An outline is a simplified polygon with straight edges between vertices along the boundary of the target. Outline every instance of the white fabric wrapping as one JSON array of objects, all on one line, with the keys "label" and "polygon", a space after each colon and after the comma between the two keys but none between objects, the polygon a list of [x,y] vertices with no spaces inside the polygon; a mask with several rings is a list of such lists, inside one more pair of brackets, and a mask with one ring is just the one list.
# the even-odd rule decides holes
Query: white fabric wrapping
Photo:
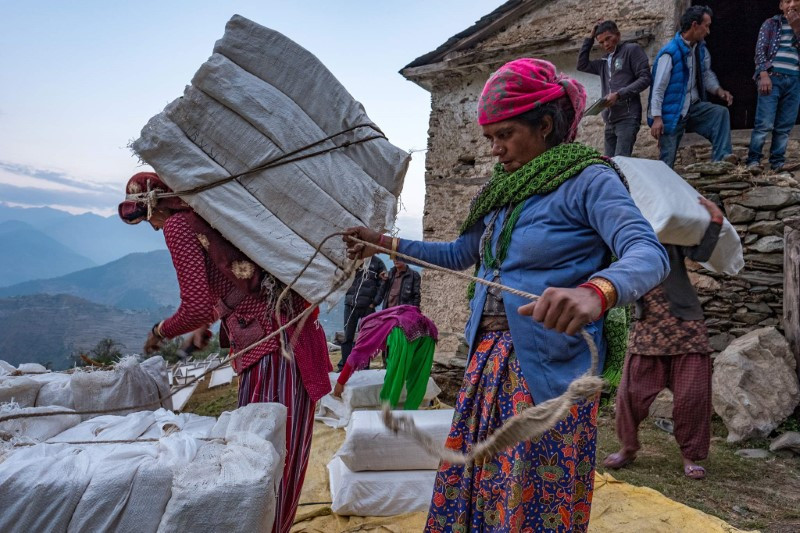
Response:
[{"label": "white fabric wrapping", "polygon": [[12,376],[4,375],[0,377],[0,404],[14,402],[20,407],[31,407],[35,406],[36,399],[42,383],[32,379],[27,376]]},{"label": "white fabric wrapping", "polygon": [[109,415],[98,416],[82,422],[53,436],[47,441],[52,442],[76,442],[91,441],[128,440],[137,439],[151,427],[156,421],[154,413],[150,411],[139,411],[125,416]]},{"label": "white fabric wrapping", "polygon": [[156,421],[139,437],[143,439],[163,437],[177,431],[182,434],[197,438],[206,438],[210,436],[211,431],[218,421],[215,418],[188,413],[176,413],[162,408],[152,413]]},{"label": "white fabric wrapping", "polygon": [[[708,211],[698,203],[699,193],[680,176],[661,161],[616,156],[612,159],[618,164],[628,181],[632,198],[644,216],[650,223],[662,243],[684,246],[693,246],[699,244],[709,223]],[[723,224],[718,243],[709,261],[701,264],[706,268],[715,272],[734,275],[744,267],[743,251],[737,232],[726,219]]]},{"label": "white fabric wrapping", "polygon": [[203,444],[193,461],[174,475],[171,497],[167,505],[158,528],[158,532],[195,531],[243,531],[268,533],[272,528],[275,512],[277,490],[282,476],[283,462],[272,444],[249,433],[245,438],[225,444],[214,441]]},{"label": "white fabric wrapping", "polygon": [[31,375],[30,378],[42,384],[37,396],[35,406],[59,406],[74,409],[74,402],[70,383],[71,381],[71,375],[62,373],[45,373],[47,374]]},{"label": "white fabric wrapping", "polygon": [[373,516],[391,516],[405,513],[425,511],[429,509],[437,470],[409,470],[389,472],[353,472],[336,456],[328,465],[330,487],[332,500],[331,510],[338,515]]},{"label": "white fabric wrapping", "polygon": [[[145,409],[154,410],[160,407],[161,391],[168,390],[166,372],[157,371],[158,361],[140,365],[135,357],[126,357],[116,364],[112,370],[99,370],[73,373],[71,381],[75,410],[80,411],[87,411],[113,409],[120,409],[114,414],[121,415]],[[82,415],[84,421],[96,415]],[[121,409],[126,407],[135,407],[132,409]]]},{"label": "white fabric wrapping", "polygon": [[[335,428],[344,427],[348,424],[353,411],[357,409],[379,409],[381,405],[380,394],[385,378],[386,370],[380,369],[373,369],[354,372],[344,388],[341,400],[329,394],[319,400],[315,415],[315,419]],[[432,401],[441,391],[431,376],[428,381],[422,403]],[[332,387],[336,384],[339,374],[330,372],[329,377]],[[405,400],[407,391],[403,390],[399,400],[400,406]]]},{"label": "white fabric wrapping", "polygon": [[15,367],[9,363],[3,360],[0,360],[0,376],[12,373],[16,371]]},{"label": "white fabric wrapping", "polygon": [[16,369],[24,374],[42,374],[50,372],[46,367],[40,364],[36,363],[21,363]]},{"label": "white fabric wrapping", "polygon": [[[150,119],[132,148],[173,190],[181,191],[237,174],[351,128],[360,127],[296,154],[303,155],[381,134],[360,105],[313,55],[282,35],[239,16],[233,16],[209,60],[199,68],[183,98],[169,104],[163,113]],[[200,215],[244,253],[284,283],[291,283],[326,235],[360,223],[381,231],[393,227],[399,196],[410,157],[381,137],[273,168],[184,198]],[[293,289],[309,301],[325,296],[336,274],[347,262],[341,243],[330,240]],[[346,292],[346,285],[327,298],[332,305]]]},{"label": "white fabric wrapping", "polygon": [[[225,438],[229,443],[248,435],[252,434],[271,443],[279,455],[281,463],[285,459],[286,447],[286,434],[287,412],[286,406],[278,403],[264,402],[262,403],[252,403],[230,412],[230,416],[220,418],[224,431]],[[211,435],[221,434],[222,429],[212,428]]]},{"label": "white fabric wrapping", "polygon": [[[437,458],[430,455],[413,439],[403,434],[396,434],[387,429],[383,422],[380,411],[354,411],[351,416],[350,421],[346,429],[347,435],[343,444],[336,454],[352,472],[369,471],[381,471],[438,469],[439,462]],[[450,431],[454,410],[397,411],[395,413],[412,418],[419,429],[430,435],[443,446]]]},{"label": "white fabric wrapping", "polygon": [[[17,438],[22,437],[36,441],[44,441],[64,431],[74,427],[80,423],[80,416],[76,414],[64,414],[40,417],[18,418],[0,422],[0,432],[9,434]],[[24,407],[17,409],[0,409],[0,415],[45,413],[65,410],[59,406],[48,406],[46,407]]]},{"label": "white fabric wrapping", "polygon": [[0,466],[0,531],[6,533],[65,532],[75,509],[91,479],[92,466],[107,452],[100,446],[87,450],[63,444],[59,445],[40,444],[13,452]]}]

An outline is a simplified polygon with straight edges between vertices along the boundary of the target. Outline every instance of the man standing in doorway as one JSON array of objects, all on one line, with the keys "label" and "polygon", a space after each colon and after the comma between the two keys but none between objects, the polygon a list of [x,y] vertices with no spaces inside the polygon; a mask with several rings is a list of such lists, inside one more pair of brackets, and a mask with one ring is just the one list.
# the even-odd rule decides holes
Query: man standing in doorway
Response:
[{"label": "man standing in doorway", "polygon": [[409,268],[405,262],[399,259],[395,259],[393,268],[389,272],[387,278],[383,283],[379,292],[376,296],[374,302],[376,306],[382,302],[384,309],[400,305],[411,305],[419,307],[421,300],[421,277],[419,273]]},{"label": "man standing in doorway", "polygon": [[767,19],[761,27],[756,45],[755,61],[756,65],[755,79],[757,83],[758,93],[756,116],[748,153],[747,166],[751,173],[758,174],[763,170],[760,163],[767,134],[772,133],[769,162],[772,171],[781,171],[785,164],[785,154],[790,133],[797,119],[800,102],[800,12],[800,0],[781,0],[779,6],[783,14]]},{"label": "man standing in doorway", "polygon": [[738,158],[732,153],[729,111],[724,107],[707,101],[707,94],[715,94],[729,106],[733,104],[733,96],[721,87],[717,78],[711,68],[711,58],[703,40],[710,34],[712,11],[708,6],[691,6],[681,17],[680,30],[670,42],[659,51],[653,69],[653,83],[648,111],[648,123],[651,127],[651,134],[659,143],[661,160],[671,167],[674,165],[678,147],[684,132],[696,132],[712,142],[712,160],[736,163]]},{"label": "man standing in doorway", "polygon": [[[578,71],[599,75],[601,82],[601,92],[607,106],[602,115],[605,122],[605,155],[610,157],[617,156],[631,156],[636,137],[641,125],[642,108],[640,94],[644,90],[649,87],[652,80],[648,58],[643,49],[635,42],[620,42],[621,35],[615,22],[608,20],[595,25],[590,36],[585,39],[579,53],[577,67]],[[607,53],[601,59],[590,60],[589,55],[595,39]]]}]

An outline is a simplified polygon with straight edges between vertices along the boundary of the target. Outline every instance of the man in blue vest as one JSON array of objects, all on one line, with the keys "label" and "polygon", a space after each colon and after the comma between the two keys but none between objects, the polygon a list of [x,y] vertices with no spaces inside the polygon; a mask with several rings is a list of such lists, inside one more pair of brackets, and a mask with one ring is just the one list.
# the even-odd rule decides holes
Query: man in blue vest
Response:
[{"label": "man in blue vest", "polygon": [[686,131],[699,133],[712,143],[712,161],[724,160],[735,163],[738,159],[732,153],[729,111],[724,107],[707,101],[707,94],[715,94],[729,106],[733,104],[733,96],[721,87],[717,78],[711,68],[711,59],[704,42],[705,37],[710,34],[712,11],[708,6],[691,6],[681,17],[680,30],[670,42],[660,50],[653,67],[653,83],[648,111],[648,123],[651,127],[651,134],[659,143],[661,160],[671,167],[674,165],[677,149],[683,135]]}]

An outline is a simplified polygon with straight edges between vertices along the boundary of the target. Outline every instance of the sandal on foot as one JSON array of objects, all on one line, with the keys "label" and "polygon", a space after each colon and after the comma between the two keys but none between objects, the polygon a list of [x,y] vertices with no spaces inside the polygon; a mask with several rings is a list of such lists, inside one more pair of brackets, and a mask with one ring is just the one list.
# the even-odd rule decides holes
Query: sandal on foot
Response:
[{"label": "sandal on foot", "polygon": [[705,469],[701,466],[697,465],[684,465],[684,472],[685,476],[691,479],[700,480],[704,479],[706,477],[706,473]]},{"label": "sandal on foot", "polygon": [[616,452],[609,455],[603,462],[604,467],[616,470],[623,468],[629,464],[633,463],[636,457],[635,454],[627,456],[620,452]]}]

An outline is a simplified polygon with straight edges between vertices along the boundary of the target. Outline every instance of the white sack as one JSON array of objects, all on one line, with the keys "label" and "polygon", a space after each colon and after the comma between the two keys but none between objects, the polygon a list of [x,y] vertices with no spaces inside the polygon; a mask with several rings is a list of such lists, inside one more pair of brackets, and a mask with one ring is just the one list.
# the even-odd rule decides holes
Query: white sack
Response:
[{"label": "white sack", "polygon": [[[239,16],[233,16],[209,60],[201,66],[183,97],[168,105],[164,112],[150,119],[132,149],[155,169],[172,190],[181,191],[227,177],[289,153],[292,158],[370,138],[370,140],[245,176],[227,184],[184,197],[201,216],[254,261],[287,285],[293,280],[325,236],[359,222],[378,230],[391,228],[395,219],[398,199],[410,156],[382,138],[371,138],[380,134],[361,106],[313,55],[282,35]],[[346,261],[342,247],[330,240],[293,289],[308,300],[314,301],[326,294],[337,271]],[[327,299],[333,304],[346,292],[346,284]],[[352,130],[305,150],[301,149],[345,130]]]},{"label": "white sack", "polygon": [[21,363],[16,369],[24,374],[41,374],[50,372],[46,367],[40,364],[36,363]]},{"label": "white sack", "polygon": [[11,376],[5,375],[0,377],[0,404],[14,402],[21,407],[31,407],[35,406],[36,398],[42,384],[26,376]]},{"label": "white sack", "polygon": [[[80,416],[76,414],[62,414],[49,416],[13,419],[0,422],[0,433],[8,433],[15,437],[23,437],[36,441],[44,441],[69,429],[80,423]],[[12,414],[29,414],[62,411],[66,409],[57,405],[47,407],[25,407],[17,409],[0,409],[0,416]]]},{"label": "white sack", "polygon": [[186,435],[173,435],[155,443],[138,444],[134,443],[117,445],[106,455],[94,465],[91,480],[76,508],[68,529],[69,532],[108,531],[138,533],[154,533],[157,529],[171,494],[172,477],[175,470],[187,466],[194,458],[202,443]]},{"label": "white sack", "polygon": [[66,445],[38,444],[32,447],[19,449],[8,456],[0,466],[0,531],[6,533],[65,532],[75,510],[91,478],[92,467],[105,453],[102,447],[95,447],[88,451]]},{"label": "white sack", "polygon": [[250,435],[254,435],[271,443],[280,456],[280,461],[284,460],[286,452],[286,437],[287,407],[279,403],[265,402],[254,402],[230,412],[229,416],[220,416],[220,429],[214,428],[210,431],[212,436],[222,433],[222,426],[224,426],[224,437],[228,443],[237,441]]},{"label": "white sack", "polygon": [[0,360],[0,376],[12,373],[16,371],[15,367],[9,363],[3,360]]},{"label": "white sack", "polygon": [[[652,226],[662,243],[684,246],[693,246],[699,244],[709,223],[708,211],[698,203],[699,193],[680,176],[661,161],[616,156],[612,159],[618,164],[628,181],[632,198],[644,216]],[[711,271],[733,275],[739,272],[744,266],[743,254],[740,240],[736,231],[726,219],[723,224],[718,243],[709,261],[702,265]]]},{"label": "white sack", "polygon": [[70,409],[74,409],[74,401],[70,384],[71,380],[71,375],[62,373],[46,373],[48,374],[31,375],[30,378],[42,384],[41,388],[39,389],[35,404],[37,406],[62,406]]},{"label": "white sack", "polygon": [[[385,379],[386,369],[371,369],[354,372],[346,384],[340,400],[329,394],[325,396],[318,402],[315,419],[323,422],[332,427],[345,427],[349,422],[351,413],[356,409],[379,409],[381,405],[380,394]],[[423,398],[423,404],[434,399],[441,391],[431,376],[428,381],[425,394]],[[339,373],[329,373],[332,388],[336,383]],[[406,393],[405,388],[399,399],[399,406],[405,401]]]},{"label": "white sack", "polygon": [[[72,375],[71,384],[76,411],[87,411],[117,409],[113,414],[121,415],[144,410],[154,410],[160,407],[161,390],[168,390],[166,379],[166,372],[156,380],[150,372],[154,371],[152,364],[140,365],[135,357],[126,357],[117,363],[112,370],[77,371]],[[85,420],[97,415],[82,415]]]},{"label": "white sack", "polygon": [[205,443],[198,452],[194,460],[175,474],[173,481],[172,494],[161,520],[158,531],[168,533],[179,531],[225,531],[270,532],[275,518],[276,494],[282,476],[283,462],[270,442],[255,437],[239,442],[230,442],[226,445],[215,441]]},{"label": "white sack", "polygon": [[[169,394],[171,384],[166,362],[162,356],[153,356],[146,359],[140,363],[141,369],[145,371],[153,380],[158,389],[161,398],[165,398]],[[172,410],[172,400],[169,398],[161,402],[161,406],[168,410]]]},{"label": "white sack", "polygon": [[[336,455],[352,472],[369,471],[382,471],[438,469],[439,459],[430,455],[412,438],[403,434],[396,434],[387,429],[383,422],[380,411],[354,411],[348,424],[346,439]],[[453,409],[441,410],[395,411],[395,415],[412,417],[418,429],[432,436],[443,447],[449,433],[454,413]]]},{"label": "white sack", "polygon": [[98,416],[82,422],[50,438],[48,442],[67,442],[131,440],[139,438],[156,422],[153,412],[149,411],[141,411],[124,416],[110,415]]},{"label": "white sack", "polygon": [[162,408],[153,413],[155,421],[139,438],[143,439],[154,438],[160,438],[179,431],[181,434],[197,438],[206,438],[210,436],[211,431],[215,426],[217,421],[214,417],[202,416],[190,413],[182,413],[178,414]]},{"label": "white sack", "polygon": [[338,515],[373,516],[390,516],[413,512],[427,511],[429,509],[437,470],[410,470],[390,472],[351,472],[339,458],[335,457],[328,465],[330,487],[332,500],[331,510]]}]

